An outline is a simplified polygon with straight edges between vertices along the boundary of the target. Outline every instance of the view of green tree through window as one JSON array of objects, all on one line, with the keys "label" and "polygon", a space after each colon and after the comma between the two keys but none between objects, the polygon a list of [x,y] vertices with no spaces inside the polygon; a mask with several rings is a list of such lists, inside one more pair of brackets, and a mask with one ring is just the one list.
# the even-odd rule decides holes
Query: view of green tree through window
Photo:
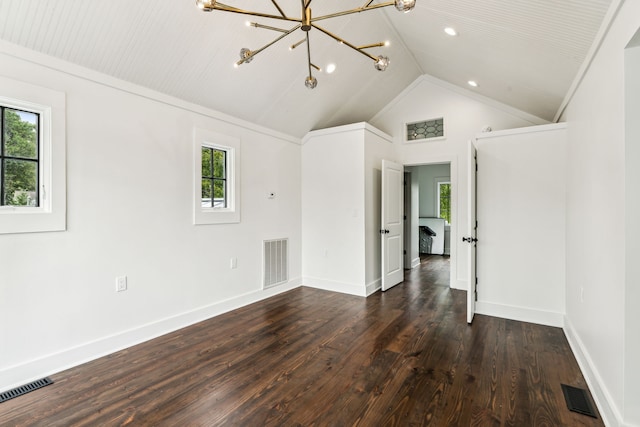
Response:
[{"label": "view of green tree through window", "polygon": [[39,180],[39,114],[0,106],[2,126],[0,149],[0,205],[24,206],[35,207],[39,206],[38,184]]},{"label": "view of green tree through window", "polygon": [[202,207],[227,208],[227,180],[226,151],[210,147],[202,146]]},{"label": "view of green tree through window", "polygon": [[451,223],[451,213],[450,202],[451,186],[450,182],[438,182],[438,217],[446,220],[447,225]]}]

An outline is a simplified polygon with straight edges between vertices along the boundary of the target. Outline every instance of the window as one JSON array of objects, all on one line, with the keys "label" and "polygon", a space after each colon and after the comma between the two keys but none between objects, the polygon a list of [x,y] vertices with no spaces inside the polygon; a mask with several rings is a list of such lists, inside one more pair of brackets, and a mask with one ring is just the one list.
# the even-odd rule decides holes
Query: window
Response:
[{"label": "window", "polygon": [[240,141],[234,138],[201,129],[194,130],[194,224],[207,224],[236,223],[240,221],[239,175]]},{"label": "window", "polygon": [[0,105],[0,121],[1,125],[0,140],[0,205],[9,206],[19,206],[38,207],[40,203],[38,192],[40,177],[39,156],[40,136],[39,127],[40,117],[38,113],[14,109]]},{"label": "window", "polygon": [[65,97],[64,93],[6,78],[0,76],[0,234],[65,230],[66,226],[65,149]]},{"label": "window", "polygon": [[444,136],[444,118],[437,118],[418,122],[408,123],[406,126],[406,141],[410,142],[419,140],[432,139],[442,139]]},{"label": "window", "polygon": [[451,186],[450,182],[437,182],[437,193],[438,197],[437,204],[437,216],[440,218],[445,219],[447,225],[451,223],[451,205],[450,200],[451,190]]},{"label": "window", "polygon": [[202,191],[201,206],[205,208],[227,208],[227,182],[226,169],[227,153],[224,149],[220,149],[206,146],[202,146],[202,180],[201,185]]}]

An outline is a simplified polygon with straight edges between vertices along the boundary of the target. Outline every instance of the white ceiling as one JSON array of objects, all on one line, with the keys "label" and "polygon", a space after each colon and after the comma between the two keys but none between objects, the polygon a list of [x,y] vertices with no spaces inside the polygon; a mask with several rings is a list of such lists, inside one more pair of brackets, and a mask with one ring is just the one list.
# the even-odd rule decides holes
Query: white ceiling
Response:
[{"label": "white ceiling", "polygon": [[[278,36],[277,32],[245,26],[246,16],[219,12],[204,13],[197,9],[194,0],[114,0],[106,1],[54,0],[0,0],[0,38],[46,54],[298,137],[313,129],[368,120],[419,76],[425,73],[465,88],[471,78],[481,85],[473,91],[547,120],[552,120],[593,43],[611,0],[418,0],[415,10],[407,14],[399,13],[393,7],[317,22],[322,26],[357,46],[389,39],[390,47],[368,50],[375,56],[382,54],[390,57],[392,63],[385,72],[375,71],[372,61],[314,29],[310,33],[312,61],[322,68],[331,61],[338,65],[334,74],[315,73],[319,86],[312,91],[303,86],[307,71],[305,45],[289,52],[288,46],[304,37],[300,30],[255,57],[252,63],[233,68],[241,47],[256,49]],[[312,0],[313,16],[364,5],[364,0]],[[270,0],[224,0],[226,5],[278,14]],[[301,7],[299,0],[276,0],[289,16],[299,16]],[[294,26],[286,22],[255,19],[260,23],[286,28]],[[454,27],[460,34],[455,37],[447,36],[442,29],[447,26]]]}]

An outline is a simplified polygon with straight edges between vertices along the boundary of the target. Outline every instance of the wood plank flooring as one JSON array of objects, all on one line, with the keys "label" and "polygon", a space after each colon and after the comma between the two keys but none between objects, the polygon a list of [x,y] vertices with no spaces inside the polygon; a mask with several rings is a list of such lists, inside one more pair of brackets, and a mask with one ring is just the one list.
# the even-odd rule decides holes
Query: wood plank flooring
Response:
[{"label": "wood plank flooring", "polygon": [[363,298],[307,288],[299,288],[52,376],[55,384],[0,404],[0,426],[424,426],[602,426],[602,421],[567,411],[560,383],[587,388],[561,329],[477,315],[472,326],[466,324],[465,292],[449,289],[449,259],[434,255],[424,258],[420,267],[406,273],[404,282],[388,291]]}]

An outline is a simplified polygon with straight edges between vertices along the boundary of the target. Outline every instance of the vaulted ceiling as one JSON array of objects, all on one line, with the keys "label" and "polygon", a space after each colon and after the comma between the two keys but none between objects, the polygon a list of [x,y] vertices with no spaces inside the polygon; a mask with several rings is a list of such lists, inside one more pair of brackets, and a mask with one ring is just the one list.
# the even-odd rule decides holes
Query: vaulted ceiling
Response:
[{"label": "vaulted ceiling", "polygon": [[[356,46],[388,40],[390,46],[366,50],[372,54],[389,56],[391,63],[385,72],[374,70],[373,61],[315,29],[309,31],[312,63],[324,68],[331,62],[337,66],[335,73],[314,72],[319,85],[311,91],[303,84],[308,73],[305,44],[291,51],[287,48],[304,37],[299,30],[257,55],[251,63],[233,67],[243,46],[255,51],[281,34],[271,30],[246,26],[247,16],[215,11],[203,14],[192,0],[123,0],[97,1],[59,0],[46,2],[35,0],[0,0],[0,39],[268,127],[298,137],[313,129],[368,120],[423,73],[466,88],[468,80],[476,80],[480,86],[471,90],[544,119],[552,121],[595,39],[611,0],[417,0],[417,7],[410,13],[401,13],[392,7],[324,20],[318,24]],[[365,0],[312,0],[313,17],[361,6]],[[225,0],[225,4],[271,14],[279,14],[271,0]],[[300,0],[275,0],[287,16],[300,16]],[[293,27],[292,23],[255,18],[255,22],[287,29]],[[458,35],[454,37],[444,34],[444,27],[456,28]]]}]

